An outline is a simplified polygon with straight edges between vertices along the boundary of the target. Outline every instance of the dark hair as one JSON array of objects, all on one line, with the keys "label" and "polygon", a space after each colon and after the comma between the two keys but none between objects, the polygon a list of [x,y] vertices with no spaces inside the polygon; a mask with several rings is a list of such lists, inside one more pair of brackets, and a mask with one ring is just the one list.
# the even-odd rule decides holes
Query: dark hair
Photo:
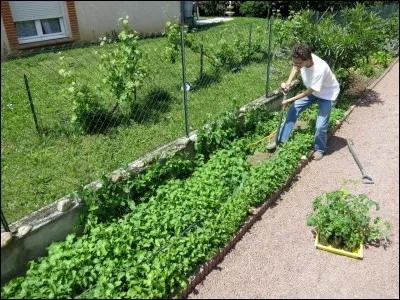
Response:
[{"label": "dark hair", "polygon": [[303,60],[304,61],[312,58],[311,54],[312,50],[311,49],[308,45],[304,44],[297,44],[293,47],[292,54],[292,58],[299,58]]}]

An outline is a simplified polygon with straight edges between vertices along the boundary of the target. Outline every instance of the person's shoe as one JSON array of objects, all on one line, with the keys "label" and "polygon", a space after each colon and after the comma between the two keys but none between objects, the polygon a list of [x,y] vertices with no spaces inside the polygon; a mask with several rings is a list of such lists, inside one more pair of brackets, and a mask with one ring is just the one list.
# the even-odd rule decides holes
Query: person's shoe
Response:
[{"label": "person's shoe", "polygon": [[323,156],[323,153],[319,151],[316,151],[313,156],[314,160],[321,160]]},{"label": "person's shoe", "polygon": [[277,146],[275,141],[274,141],[270,143],[266,146],[267,151],[268,150],[272,150],[276,148],[276,146]]}]

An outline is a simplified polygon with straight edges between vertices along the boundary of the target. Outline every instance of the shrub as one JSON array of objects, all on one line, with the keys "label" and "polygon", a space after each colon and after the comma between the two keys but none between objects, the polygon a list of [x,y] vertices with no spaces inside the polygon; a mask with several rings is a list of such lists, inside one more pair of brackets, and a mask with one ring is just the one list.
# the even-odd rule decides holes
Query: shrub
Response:
[{"label": "shrub", "polygon": [[[105,71],[103,82],[110,84],[111,90],[119,101],[130,103],[133,101],[133,97],[145,78],[147,70],[143,52],[138,48],[138,40],[139,36],[137,32],[132,29],[128,26],[129,15],[124,18],[120,18],[118,22],[122,22],[123,30],[118,35],[119,42],[115,44],[115,48],[101,55],[101,69]],[[105,45],[107,41],[106,37],[104,37],[101,42],[101,46]]]},{"label": "shrub", "polygon": [[268,16],[268,12],[270,8],[270,2],[268,1],[245,1],[240,7],[240,13],[248,17],[260,17],[260,18]]}]

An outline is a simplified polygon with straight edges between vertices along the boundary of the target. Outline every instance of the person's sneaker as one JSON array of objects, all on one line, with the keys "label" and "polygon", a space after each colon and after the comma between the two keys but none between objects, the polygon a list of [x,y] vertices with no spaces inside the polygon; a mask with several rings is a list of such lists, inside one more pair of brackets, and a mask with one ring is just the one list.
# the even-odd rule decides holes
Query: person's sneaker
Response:
[{"label": "person's sneaker", "polygon": [[316,151],[313,156],[314,160],[321,160],[323,156],[323,153],[319,151]]},{"label": "person's sneaker", "polygon": [[267,151],[268,150],[272,150],[276,148],[276,142],[274,141],[270,143],[266,146]]}]

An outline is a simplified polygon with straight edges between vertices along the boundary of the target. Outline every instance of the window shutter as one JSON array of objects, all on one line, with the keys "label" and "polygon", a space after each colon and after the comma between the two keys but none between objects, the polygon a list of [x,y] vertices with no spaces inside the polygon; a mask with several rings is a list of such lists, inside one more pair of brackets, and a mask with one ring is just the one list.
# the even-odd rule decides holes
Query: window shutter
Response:
[{"label": "window shutter", "polygon": [[9,3],[14,22],[34,20],[42,19],[59,18],[63,16],[62,14],[61,1],[9,1]]}]

